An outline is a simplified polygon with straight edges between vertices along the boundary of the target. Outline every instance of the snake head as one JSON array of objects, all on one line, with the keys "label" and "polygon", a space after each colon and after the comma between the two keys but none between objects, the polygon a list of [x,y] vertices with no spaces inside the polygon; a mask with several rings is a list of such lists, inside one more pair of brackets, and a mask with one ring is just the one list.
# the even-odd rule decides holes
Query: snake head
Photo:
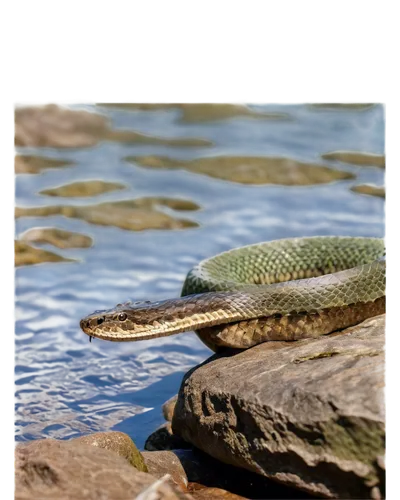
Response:
[{"label": "snake head", "polygon": [[107,310],[98,310],[80,320],[80,328],[90,337],[113,341],[129,341],[140,340],[148,337],[148,333],[155,328],[153,327],[159,324],[158,321],[162,320],[163,314],[162,302],[141,301],[131,302],[117,304],[114,308]]}]

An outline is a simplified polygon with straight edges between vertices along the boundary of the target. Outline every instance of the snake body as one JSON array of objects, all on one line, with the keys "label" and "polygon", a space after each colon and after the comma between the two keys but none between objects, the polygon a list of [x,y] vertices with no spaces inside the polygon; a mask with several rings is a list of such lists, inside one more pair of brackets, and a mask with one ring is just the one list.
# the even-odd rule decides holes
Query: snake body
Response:
[{"label": "snake body", "polygon": [[374,238],[347,237],[309,237],[277,240],[233,249],[201,262],[189,272],[184,282],[181,297],[155,302],[127,302],[105,311],[97,311],[81,320],[81,328],[88,336],[113,341],[133,341],[154,338],[191,330],[195,330],[203,342],[214,350],[224,347],[245,348],[270,340],[294,340],[322,335],[359,323],[365,319],[385,312],[385,251],[383,239]]}]

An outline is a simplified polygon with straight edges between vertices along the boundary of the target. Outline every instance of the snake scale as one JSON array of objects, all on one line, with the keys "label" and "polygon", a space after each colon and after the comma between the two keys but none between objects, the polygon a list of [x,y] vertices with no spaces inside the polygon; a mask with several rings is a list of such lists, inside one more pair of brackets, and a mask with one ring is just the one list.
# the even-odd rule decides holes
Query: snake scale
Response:
[{"label": "snake scale", "polygon": [[317,237],[282,239],[243,247],[225,252],[201,262],[187,274],[180,298],[151,302],[126,302],[106,311],[97,311],[81,320],[80,325],[83,331],[91,337],[114,341],[133,341],[160,337],[186,331],[195,330],[203,342],[215,352],[226,346],[243,349],[269,340],[295,340],[322,335],[357,324],[365,319],[385,312],[385,276],[386,266],[384,241],[378,238],[321,236]]}]

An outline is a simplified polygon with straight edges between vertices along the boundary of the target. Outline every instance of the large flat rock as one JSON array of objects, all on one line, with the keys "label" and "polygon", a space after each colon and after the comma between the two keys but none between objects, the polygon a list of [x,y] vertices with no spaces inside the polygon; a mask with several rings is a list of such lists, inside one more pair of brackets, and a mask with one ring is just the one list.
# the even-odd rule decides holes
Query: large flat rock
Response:
[{"label": "large flat rock", "polygon": [[367,320],[359,325],[328,336],[294,342],[268,342],[233,355],[215,355],[188,373],[182,383],[172,422],[174,432],[204,451],[221,461],[241,467],[321,497],[334,498],[383,498],[384,492],[385,417],[384,412],[384,341],[385,315]]}]

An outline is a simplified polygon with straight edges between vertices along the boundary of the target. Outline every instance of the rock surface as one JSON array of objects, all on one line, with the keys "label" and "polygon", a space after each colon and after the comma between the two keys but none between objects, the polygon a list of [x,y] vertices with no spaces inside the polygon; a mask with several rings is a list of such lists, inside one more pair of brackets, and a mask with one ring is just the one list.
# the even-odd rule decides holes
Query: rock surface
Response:
[{"label": "rock surface", "polygon": [[163,138],[149,136],[129,130],[113,130],[106,116],[88,111],[67,109],[53,104],[49,105],[19,108],[15,110],[15,146],[36,147],[76,148],[93,146],[104,140],[136,144],[153,144],[196,147],[203,146],[211,146],[211,142],[203,139],[191,138]]},{"label": "rock surface", "polygon": [[246,117],[260,119],[289,119],[288,115],[284,113],[279,113],[261,112],[255,111],[244,105],[235,104],[213,103],[185,103],[181,104],[135,103],[102,103],[98,106],[115,107],[130,110],[153,111],[163,109],[177,109],[181,110],[181,121],[190,123],[195,122],[203,122],[216,121],[239,117]]},{"label": "rock surface", "polygon": [[288,158],[258,157],[232,157],[226,156],[199,158],[192,160],[183,160],[161,156],[133,156],[124,158],[126,161],[150,168],[167,169],[182,169],[220,179],[232,181],[244,184],[252,184],[307,185],[322,184],[345,179],[354,179],[354,174],[312,163],[304,163]]},{"label": "rock surface", "polygon": [[385,449],[384,382],[384,315],[367,320],[359,325],[324,337],[293,342],[268,342],[234,355],[215,355],[188,373],[182,383],[172,423],[174,432],[221,461],[245,468],[285,484],[302,489],[314,495],[330,498],[384,498],[384,475],[381,464]]},{"label": "rock surface", "polygon": [[141,494],[141,499],[169,499],[173,500],[183,498],[188,499],[193,498],[179,489],[168,476],[158,479],[145,472],[140,472],[129,464],[125,459],[110,451],[81,443],[46,439],[18,445],[15,451],[16,458],[15,465],[16,478],[15,483],[15,500],[74,500],[78,499],[87,500],[131,500]]},{"label": "rock surface", "polygon": [[185,470],[176,454],[171,451],[144,451],[142,455],[148,471],[151,474],[155,477],[161,478],[168,474],[170,475],[172,479],[181,489],[186,490],[188,483],[188,479]]},{"label": "rock surface", "polygon": [[70,442],[86,444],[111,451],[126,459],[130,465],[134,466],[138,470],[144,472],[149,472],[141,454],[132,440],[128,435],[122,432],[111,431],[109,432],[99,432],[76,438],[70,440]]},{"label": "rock surface", "polygon": [[59,168],[72,165],[73,163],[67,160],[62,160],[53,158],[49,158],[37,156],[27,155],[15,155],[15,174],[36,174],[41,172],[42,170],[54,168]]},{"label": "rock surface", "polygon": [[385,188],[382,186],[377,186],[369,184],[364,184],[362,185],[351,186],[350,190],[357,193],[363,194],[385,198]]},{"label": "rock surface", "polygon": [[332,160],[336,160],[341,162],[346,163],[363,166],[374,166],[382,168],[385,168],[385,155],[384,155],[354,151],[332,151],[321,155],[322,159]]},{"label": "rock surface", "polygon": [[99,180],[89,181],[77,182],[64,185],[55,188],[51,188],[40,191],[40,193],[38,194],[56,197],[90,197],[117,190],[124,190],[127,186],[121,183],[107,182]]},{"label": "rock surface", "polygon": [[45,250],[35,248],[24,242],[23,241],[15,240],[15,266],[30,265],[47,262],[73,262],[76,260],[65,258],[52,252]]},{"label": "rock surface", "polygon": [[72,232],[50,227],[41,227],[37,228],[33,228],[25,232],[20,236],[20,240],[30,242],[53,245],[59,248],[87,248],[92,246],[93,242],[92,238],[86,235],[80,233]]},{"label": "rock surface", "polygon": [[89,205],[80,206],[62,205],[55,205],[40,207],[24,208],[16,207],[15,212],[15,217],[31,216],[38,217],[57,215],[62,215],[66,217],[82,219],[92,224],[108,226],[115,226],[126,230],[139,231],[147,229],[179,229],[198,226],[197,222],[186,219],[179,219],[156,209],[160,206],[164,206],[175,210],[196,210],[200,207],[192,202],[187,200],[183,200],[158,197],[151,197],[131,200],[127,200]]}]

